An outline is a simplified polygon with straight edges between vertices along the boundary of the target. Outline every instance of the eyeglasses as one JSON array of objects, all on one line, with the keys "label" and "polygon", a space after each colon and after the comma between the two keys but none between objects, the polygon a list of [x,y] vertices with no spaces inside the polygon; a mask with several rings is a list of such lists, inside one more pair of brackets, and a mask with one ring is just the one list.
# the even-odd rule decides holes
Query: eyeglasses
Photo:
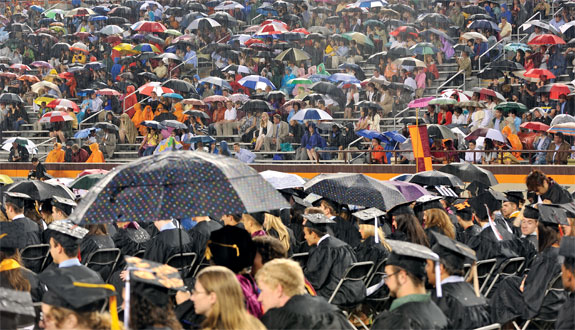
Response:
[{"label": "eyeglasses", "polygon": [[387,274],[387,273],[383,275],[383,280],[386,281],[392,276],[393,276],[399,273],[401,271],[397,271],[397,272],[391,274]]}]

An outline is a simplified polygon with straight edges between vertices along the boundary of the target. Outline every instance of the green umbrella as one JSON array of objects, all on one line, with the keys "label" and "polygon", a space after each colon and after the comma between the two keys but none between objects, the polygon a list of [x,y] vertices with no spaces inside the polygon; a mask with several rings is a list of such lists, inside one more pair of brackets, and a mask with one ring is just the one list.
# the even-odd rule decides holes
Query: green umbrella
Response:
[{"label": "green umbrella", "polygon": [[502,102],[495,107],[496,110],[500,110],[504,112],[511,111],[509,110],[514,110],[518,112],[519,113],[524,113],[528,111],[527,107],[524,104],[516,102]]},{"label": "green umbrella", "polygon": [[350,32],[342,34],[342,37],[348,40],[355,40],[358,44],[363,45],[365,45],[374,46],[374,45],[371,39],[364,34],[363,33],[355,32]]},{"label": "green umbrella", "polygon": [[183,35],[180,31],[173,29],[168,29],[163,33],[169,34],[175,36],[179,36]]},{"label": "green umbrella", "polygon": [[313,84],[313,81],[310,80],[306,78],[294,78],[287,82],[287,84]]},{"label": "green umbrella", "polygon": [[70,184],[70,188],[73,189],[79,189],[88,190],[101,180],[106,174],[98,173],[97,174],[93,174],[85,175],[75,180]]},{"label": "green umbrella", "polygon": [[61,9],[51,9],[43,13],[43,14],[45,17],[54,19],[56,15],[60,14],[61,15],[63,16],[64,15],[66,11],[65,11]]},{"label": "green umbrella", "polygon": [[450,98],[442,97],[438,97],[434,99],[430,101],[429,101],[428,105],[449,105],[458,103],[457,100]]}]

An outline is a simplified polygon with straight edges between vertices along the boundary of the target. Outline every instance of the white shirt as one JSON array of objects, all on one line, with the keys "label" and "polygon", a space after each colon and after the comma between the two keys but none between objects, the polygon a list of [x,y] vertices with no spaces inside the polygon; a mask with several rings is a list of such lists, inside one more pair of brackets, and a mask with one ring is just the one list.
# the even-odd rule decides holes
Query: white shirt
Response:
[{"label": "white shirt", "polygon": [[[482,153],[480,152],[474,153],[476,152],[466,152],[465,155],[465,161],[473,163],[473,162],[477,163],[481,162],[482,157]],[[474,150],[478,150],[480,149],[476,149]],[[475,156],[475,160],[474,158]]]},{"label": "white shirt", "polygon": [[224,120],[236,120],[237,118],[237,111],[234,106],[230,109],[226,109],[224,115]]},{"label": "white shirt", "polygon": [[317,244],[318,247],[320,243],[327,238],[331,236],[329,234],[325,234],[327,235],[322,236],[319,240]]}]

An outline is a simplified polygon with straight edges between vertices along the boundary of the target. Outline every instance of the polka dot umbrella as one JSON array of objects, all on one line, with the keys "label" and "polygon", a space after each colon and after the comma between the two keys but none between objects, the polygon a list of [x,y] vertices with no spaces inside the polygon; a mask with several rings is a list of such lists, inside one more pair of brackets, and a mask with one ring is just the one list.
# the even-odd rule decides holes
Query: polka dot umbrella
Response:
[{"label": "polka dot umbrella", "polygon": [[87,193],[69,219],[79,224],[112,223],[118,221],[153,221],[173,218],[178,219],[200,216],[208,216],[218,218],[225,214],[237,214],[257,212],[290,207],[280,194],[252,168],[236,159],[211,154],[188,151],[179,151],[145,157],[119,167],[109,173],[103,178]]}]

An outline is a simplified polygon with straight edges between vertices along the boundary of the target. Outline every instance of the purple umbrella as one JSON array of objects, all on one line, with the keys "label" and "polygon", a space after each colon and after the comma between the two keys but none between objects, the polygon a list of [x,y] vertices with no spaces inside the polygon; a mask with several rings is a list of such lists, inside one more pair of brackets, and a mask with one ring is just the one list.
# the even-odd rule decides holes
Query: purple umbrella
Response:
[{"label": "purple umbrella", "polygon": [[408,105],[411,108],[420,108],[427,107],[428,103],[435,97],[425,97],[423,98],[417,99],[410,102]]},{"label": "purple umbrella", "polygon": [[384,181],[391,184],[395,186],[404,196],[408,201],[413,201],[420,197],[424,195],[428,195],[430,194],[427,190],[420,186],[409,182],[399,181]]},{"label": "purple umbrella", "polygon": [[32,66],[39,67],[52,68],[52,65],[50,63],[43,61],[35,61],[30,64]]}]

